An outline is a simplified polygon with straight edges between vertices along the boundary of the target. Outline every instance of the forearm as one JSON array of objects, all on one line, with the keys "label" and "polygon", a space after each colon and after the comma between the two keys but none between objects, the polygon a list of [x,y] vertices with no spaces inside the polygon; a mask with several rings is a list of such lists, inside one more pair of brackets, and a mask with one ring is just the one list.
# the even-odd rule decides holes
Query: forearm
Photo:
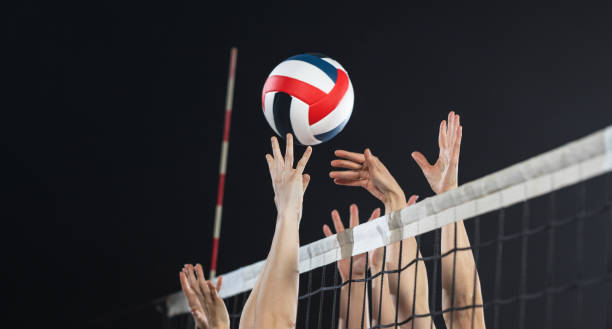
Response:
[{"label": "forearm", "polygon": [[[450,253],[442,259],[442,305],[444,309],[455,307],[463,307],[473,305],[482,305],[482,294],[478,275],[472,251],[471,249],[452,252],[455,249],[462,249],[470,247],[469,239],[463,221],[459,221],[442,227],[441,240],[441,254]],[[479,320],[483,318],[482,307],[476,308],[469,308],[463,311],[455,312],[453,321],[471,321],[473,315],[477,319],[476,324],[479,328]],[[445,317],[450,319],[451,313],[445,313]],[[474,315],[471,314],[475,311]]]},{"label": "forearm", "polygon": [[[397,302],[399,315],[398,319],[400,322],[415,315],[430,313],[428,298],[428,281],[425,263],[422,260],[414,261],[421,256],[415,236],[402,241],[401,250],[401,265],[400,262],[400,243],[396,243],[390,246],[389,269],[399,270],[411,263],[411,265],[399,273],[400,277],[399,296],[397,296],[398,288],[398,273],[388,275],[391,298],[395,302],[398,297]],[[397,196],[388,198],[389,202],[385,209],[392,210],[397,210],[405,207],[405,198],[403,192],[394,194]],[[415,328],[430,328],[431,321],[429,317],[420,317],[415,319]],[[412,329],[412,323],[408,322],[405,326],[409,324]]]},{"label": "forearm", "polygon": [[380,275],[371,281],[372,287],[372,323],[374,326],[379,324],[379,318],[380,320],[380,324],[392,324],[395,320],[395,308],[389,286],[389,279],[388,275],[381,275],[382,267],[379,268],[372,268],[372,275]]},{"label": "forearm", "polygon": [[[409,238],[402,241],[401,255],[402,259],[400,265],[398,256],[394,256],[399,254],[399,243],[394,244],[391,249],[396,251],[391,253],[392,256],[390,265],[390,269],[401,269],[398,286],[398,274],[389,274],[389,287],[393,302],[399,297],[398,304],[398,321],[400,322],[412,317],[416,314],[430,314],[428,300],[428,281],[427,274],[424,262],[421,260],[415,262],[416,257],[421,258],[420,251],[417,255],[417,244],[415,238]],[[415,328],[430,328],[430,319],[426,317],[415,318]],[[408,328],[412,328],[412,324],[408,322]],[[396,294],[399,286],[399,296]],[[410,266],[406,267],[409,263],[413,263]]]},{"label": "forearm", "polygon": [[[294,327],[296,317],[299,279],[298,262],[299,238],[297,214],[293,215],[279,214],[271,248],[261,273],[258,278],[254,289],[246,303],[242,317],[252,320],[254,328],[289,328]],[[241,319],[241,328],[250,328],[249,324],[243,327]]]},{"label": "forearm", "polygon": [[[366,291],[364,291],[366,283],[364,282],[350,282],[350,305],[349,304],[349,285],[348,283],[341,288],[339,317],[338,328],[343,329],[347,328],[347,312],[348,309],[348,326],[349,329],[361,329],[362,317],[364,325],[363,328],[369,327],[368,320],[369,322],[369,304]],[[360,280],[364,279],[364,276],[353,276],[353,280],[359,279]],[[364,297],[365,299],[365,309],[364,306]],[[350,306],[350,310],[347,308]]]}]

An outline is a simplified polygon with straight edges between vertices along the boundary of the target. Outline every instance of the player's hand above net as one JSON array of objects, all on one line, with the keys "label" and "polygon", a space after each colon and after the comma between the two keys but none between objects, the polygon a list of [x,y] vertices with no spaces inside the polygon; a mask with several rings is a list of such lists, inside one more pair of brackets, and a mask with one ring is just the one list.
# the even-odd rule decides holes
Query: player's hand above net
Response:
[{"label": "player's hand above net", "polygon": [[190,307],[197,329],[229,329],[230,322],[228,313],[224,302],[217,293],[221,289],[222,281],[222,277],[218,277],[216,287],[211,281],[207,281],[204,276],[202,267],[199,263],[195,267],[190,264],[186,264],[180,273],[180,280],[182,288]]},{"label": "player's hand above net", "polygon": [[440,125],[438,141],[440,150],[438,159],[432,166],[421,152],[416,151],[411,154],[413,158],[418,164],[432,189],[437,194],[443,193],[458,186],[458,169],[460,150],[462,135],[462,127],[460,124],[460,116],[451,111],[448,116],[448,127],[446,120],[443,120]]},{"label": "player's hand above net", "polygon": [[294,170],[293,166],[294,162],[293,149],[293,136],[287,133],[285,157],[282,155],[277,137],[272,137],[271,142],[274,155],[266,154],[266,158],[272,180],[273,187],[275,194],[275,203],[279,214],[285,213],[290,214],[301,214],[303,195],[310,180],[309,174],[302,174],[312,152],[312,148],[309,145]]},{"label": "player's hand above net", "polygon": [[[352,277],[364,277],[366,270],[366,254],[361,254],[359,255],[353,256],[353,264]],[[338,270],[343,282],[347,281],[349,278],[351,273],[350,269],[351,261],[350,257],[337,261]],[[343,232],[345,228],[340,217],[338,210],[333,210],[331,214],[333,223],[336,233]],[[350,206],[350,215],[349,224],[350,228],[356,227],[359,223],[358,206],[354,204]],[[328,225],[324,225],[323,228],[324,235],[327,237],[334,234]],[[380,208],[376,208],[372,213],[369,220],[380,217]]]},{"label": "player's hand above net", "polygon": [[394,210],[404,207],[406,202],[405,196],[400,186],[381,161],[367,148],[363,153],[358,153],[341,150],[335,151],[335,155],[340,159],[334,159],[331,163],[332,167],[346,169],[341,171],[330,171],[330,177],[334,179],[334,183],[338,185],[353,186],[359,186],[364,188],[386,205]]}]

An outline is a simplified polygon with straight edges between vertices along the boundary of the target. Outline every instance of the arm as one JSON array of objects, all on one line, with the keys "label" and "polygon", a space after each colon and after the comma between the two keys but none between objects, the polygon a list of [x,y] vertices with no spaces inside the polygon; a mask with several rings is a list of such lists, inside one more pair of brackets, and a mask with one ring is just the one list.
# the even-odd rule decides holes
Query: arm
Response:
[{"label": "arm", "polygon": [[[424,261],[420,260],[415,262],[416,257],[421,258],[422,256],[417,245],[416,239],[413,237],[402,241],[401,252],[401,263],[399,263],[400,258],[400,247],[399,242],[389,246],[390,257],[387,263],[388,270],[397,270],[406,267],[410,262],[414,262],[412,265],[401,271],[398,278],[398,273],[392,273],[388,276],[390,293],[394,302],[397,300],[399,311],[398,321],[401,322],[415,315],[426,315],[430,313],[428,295],[428,280],[427,273]],[[430,315],[425,317],[416,317],[402,325],[401,328],[434,328],[433,319]],[[418,196],[413,195],[408,202],[408,207],[416,202]],[[398,287],[398,280],[399,278],[399,295],[397,295]],[[414,327],[412,323],[414,320]]]},{"label": "arm", "polygon": [[[395,323],[395,293],[391,295],[390,286],[390,279],[388,274],[380,275],[372,280],[372,321],[373,325],[387,325]],[[388,259],[390,259],[390,249],[393,246],[388,246],[386,255],[384,255],[384,248],[379,248],[370,253],[370,270],[373,276],[378,274],[385,270],[389,270],[388,265],[383,268],[383,264],[390,265]],[[395,275],[394,288],[397,289],[397,277]],[[416,199],[412,198],[410,199],[416,201]]]},{"label": "arm", "polygon": [[229,329],[230,322],[228,313],[224,302],[216,293],[221,289],[222,281],[222,277],[218,278],[216,287],[211,281],[206,281],[204,275],[203,270],[200,264],[196,265],[194,275],[194,267],[190,264],[186,264],[179,275],[182,289],[186,297],[197,329]]},{"label": "arm", "polygon": [[[329,174],[337,185],[359,186],[364,188],[384,203],[386,214],[406,207],[406,198],[403,191],[388,170],[376,156],[367,148],[363,154],[339,150],[334,153],[341,159],[332,160],[332,167],[349,169],[344,171],[333,171]],[[397,296],[398,286],[398,273],[388,274],[388,283],[393,305],[398,304],[398,321],[400,322],[412,316],[414,307],[415,314],[429,314],[428,297],[428,283],[424,261],[419,261],[400,273],[401,282],[399,296]],[[414,260],[417,254],[417,247],[415,238],[409,238],[402,241],[402,267]],[[398,262],[400,256],[399,243],[387,247],[387,260],[386,264],[387,270],[397,270],[400,266]],[[415,322],[415,328],[430,328],[431,320],[426,317],[419,317]],[[412,320],[403,325],[408,328],[412,328]],[[415,203],[417,196],[412,196],[409,205]],[[391,323],[395,322],[395,312],[394,310]],[[415,289],[415,270],[417,280]]]},{"label": "arm", "polygon": [[[364,294],[366,285],[366,282],[351,282],[350,287],[350,311],[349,308],[349,284],[342,285],[340,297],[340,306],[338,328],[342,329],[346,328],[353,329],[361,328],[362,319],[366,327],[369,320],[369,304],[367,294]],[[366,254],[353,256],[352,272],[351,269],[351,258],[339,260],[337,265],[343,284],[349,280],[363,280],[366,276]],[[332,219],[336,233],[344,232],[344,226],[337,210],[332,210]],[[358,212],[358,207],[354,204],[350,206],[350,227],[352,228],[359,225]],[[328,225],[324,225],[323,230],[325,237],[330,236],[333,234]],[[370,218],[371,219],[376,218],[380,216],[380,209],[375,209]],[[364,307],[364,298],[365,300],[365,310]]]},{"label": "arm", "polygon": [[[459,307],[479,305],[483,304],[482,296],[479,278],[471,249],[460,251],[456,251],[442,258],[442,309],[448,309],[452,307]],[[441,121],[439,136],[439,144],[440,152],[439,157],[434,165],[430,165],[424,156],[419,152],[413,152],[412,156],[423,172],[433,190],[437,194],[443,193],[458,186],[458,166],[462,133],[459,116],[450,111],[448,118],[448,129],[446,121]],[[448,327],[463,328],[485,328],[483,307],[475,307],[463,310],[444,313],[444,318]],[[441,227],[441,253],[450,252],[456,248],[471,247],[463,221]]]},{"label": "arm", "polygon": [[240,328],[294,328],[297,314],[298,284],[299,280],[298,260],[299,240],[299,225],[304,191],[309,181],[309,176],[302,173],[313,149],[309,146],[294,170],[293,167],[293,143],[292,136],[288,133],[285,157],[283,158],[276,137],[272,138],[273,155],[266,155],[275,194],[275,202],[278,213],[275,231],[270,250],[264,266],[250,295],[243,310],[240,324]]}]

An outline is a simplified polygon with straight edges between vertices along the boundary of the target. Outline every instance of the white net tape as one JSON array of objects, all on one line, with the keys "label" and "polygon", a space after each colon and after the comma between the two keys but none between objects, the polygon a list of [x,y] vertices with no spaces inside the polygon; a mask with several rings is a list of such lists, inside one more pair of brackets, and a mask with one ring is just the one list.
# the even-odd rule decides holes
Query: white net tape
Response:
[{"label": "white net tape", "polygon": [[[612,170],[612,125],[604,129],[555,149],[463,185],[458,188],[443,194],[428,198],[410,207],[394,212],[340,233],[302,246],[299,251],[299,268],[301,274],[353,255],[357,255],[407,238],[429,232],[450,223],[479,215],[548,193],[608,172]],[[261,261],[224,274],[223,288],[220,292],[221,297],[226,298],[252,289],[265,261]],[[189,312],[189,308],[183,293],[179,291],[166,297],[168,317]]]}]

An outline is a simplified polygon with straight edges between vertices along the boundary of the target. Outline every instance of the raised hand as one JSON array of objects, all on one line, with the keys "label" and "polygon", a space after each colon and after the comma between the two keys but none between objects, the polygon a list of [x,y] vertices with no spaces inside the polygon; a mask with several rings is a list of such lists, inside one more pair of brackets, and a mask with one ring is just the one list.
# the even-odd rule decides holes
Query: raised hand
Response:
[{"label": "raised hand", "polygon": [[196,329],[229,329],[230,319],[225,304],[217,293],[221,289],[222,281],[222,277],[218,277],[216,286],[210,281],[206,281],[204,275],[202,267],[200,264],[195,265],[195,275],[194,268],[191,264],[186,264],[179,275],[182,289],[188,301],[196,325]]},{"label": "raised hand", "polygon": [[338,185],[353,186],[359,186],[364,188],[388,206],[390,203],[400,204],[402,208],[406,202],[404,194],[399,185],[387,169],[377,157],[373,155],[369,149],[366,149],[363,154],[341,150],[335,151],[335,155],[341,159],[336,159],[331,162],[332,167],[348,169],[343,171],[330,171],[330,177],[334,179],[334,183]]},{"label": "raised hand", "polygon": [[[381,247],[369,253],[369,268],[373,274],[380,272],[382,270],[384,251],[384,247]],[[418,195],[412,195],[407,202],[407,207],[415,204],[419,197]],[[370,221],[378,217],[378,216],[372,217],[367,221]],[[387,259],[389,256],[387,254]]]},{"label": "raised hand", "polygon": [[[359,255],[353,256],[353,269],[352,273],[354,277],[364,277],[366,270],[366,254],[361,254]],[[350,271],[350,265],[351,261],[349,257],[338,261],[337,264],[339,272],[343,282],[349,279]],[[331,214],[333,223],[336,233],[342,232],[345,228],[337,210],[333,210]],[[349,225],[351,229],[359,224],[358,207],[354,204],[350,206],[350,214]],[[328,225],[324,225],[323,228],[324,235],[327,237],[333,235],[332,231]],[[372,213],[369,220],[380,217],[380,208],[376,208]]]},{"label": "raised hand", "polygon": [[446,120],[443,120],[440,125],[439,136],[438,140],[439,144],[439,156],[435,164],[431,165],[422,153],[413,151],[412,156],[419,166],[432,189],[437,194],[443,193],[458,186],[458,167],[462,134],[462,127],[460,124],[460,116],[451,111],[448,116],[448,128]]},{"label": "raised hand", "polygon": [[272,180],[273,187],[275,194],[275,203],[279,213],[287,212],[301,214],[303,195],[310,180],[309,174],[302,174],[312,152],[312,149],[309,145],[294,170],[293,165],[294,161],[293,150],[293,138],[291,134],[287,134],[286,143],[286,150],[284,158],[281,153],[278,141],[276,137],[272,137],[271,141],[272,145],[273,155],[266,154],[266,158]]}]

